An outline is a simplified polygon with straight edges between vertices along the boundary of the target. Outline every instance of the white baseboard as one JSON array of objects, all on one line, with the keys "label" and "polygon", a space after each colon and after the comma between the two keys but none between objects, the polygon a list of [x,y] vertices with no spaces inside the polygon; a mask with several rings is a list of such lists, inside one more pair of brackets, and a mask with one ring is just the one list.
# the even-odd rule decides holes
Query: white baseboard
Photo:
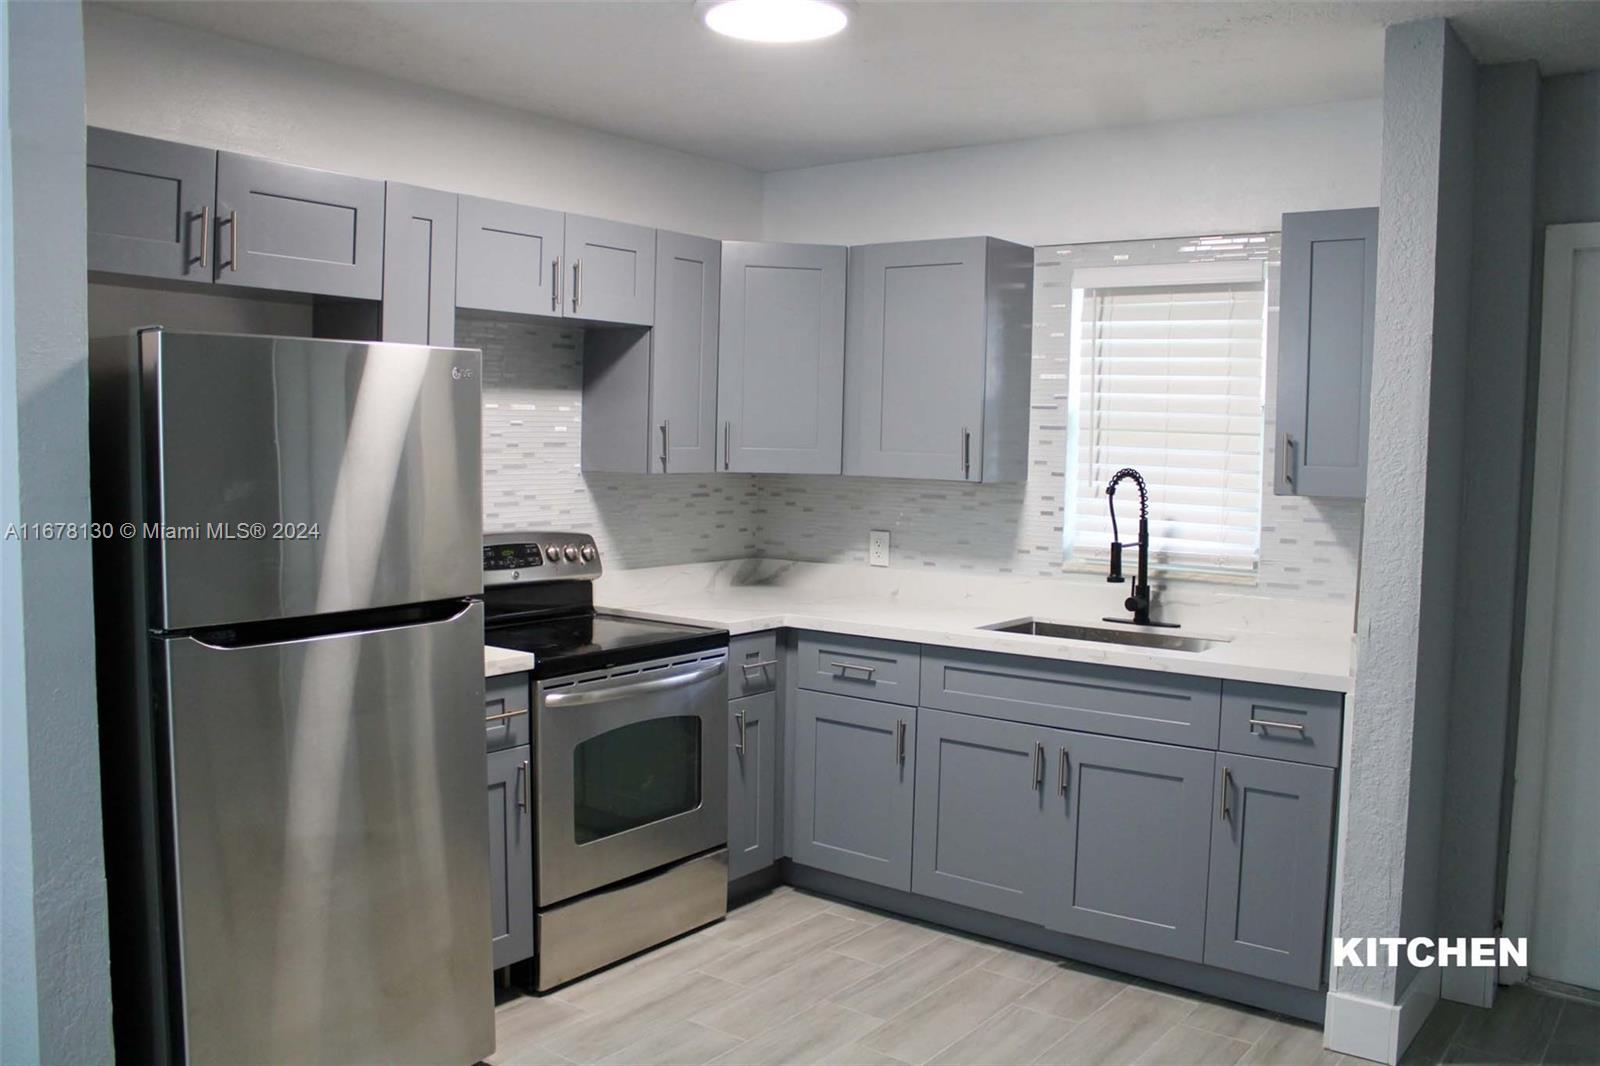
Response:
[{"label": "white baseboard", "polygon": [[1417,971],[1398,1004],[1390,1004],[1335,992],[1328,993],[1323,1045],[1333,1051],[1394,1066],[1438,1002],[1440,989],[1440,969],[1431,968]]},{"label": "white baseboard", "polygon": [[1440,969],[1441,984],[1440,998],[1482,1008],[1489,1008],[1493,1006],[1497,981],[1497,970],[1492,967],[1448,967]]}]

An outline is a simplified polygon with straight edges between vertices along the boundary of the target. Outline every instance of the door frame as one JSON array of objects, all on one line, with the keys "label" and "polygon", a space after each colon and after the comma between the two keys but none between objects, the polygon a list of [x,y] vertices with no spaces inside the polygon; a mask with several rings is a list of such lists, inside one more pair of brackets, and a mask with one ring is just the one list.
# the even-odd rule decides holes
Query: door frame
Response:
[{"label": "door frame", "polygon": [[[1552,663],[1567,415],[1565,394],[1570,375],[1573,264],[1578,251],[1600,250],[1600,222],[1548,226],[1546,230],[1534,471],[1517,743],[1513,781],[1504,930],[1506,937],[1529,937],[1533,925],[1544,796],[1545,767],[1550,713],[1550,675]],[[1527,967],[1508,965],[1500,970],[1500,983],[1520,983],[1528,979]]]}]

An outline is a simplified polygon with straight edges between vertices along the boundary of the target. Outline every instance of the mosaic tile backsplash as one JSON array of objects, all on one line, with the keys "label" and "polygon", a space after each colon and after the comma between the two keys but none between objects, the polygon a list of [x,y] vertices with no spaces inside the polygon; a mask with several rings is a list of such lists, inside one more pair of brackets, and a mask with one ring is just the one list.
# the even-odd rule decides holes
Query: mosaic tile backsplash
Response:
[{"label": "mosaic tile backsplash", "polygon": [[[485,524],[489,532],[526,528],[570,528],[592,532],[610,566],[630,568],[756,556],[865,565],[868,530],[891,530],[891,566],[1052,577],[1083,572],[1063,561],[1061,505],[1065,477],[1066,385],[1070,299],[1062,299],[1065,272],[1052,248],[1039,248],[1029,476],[1022,484],[965,485],[942,482],[814,476],[583,474],[579,463],[582,331],[573,328],[507,316],[461,314],[456,343],[484,350]],[[1354,602],[1362,515],[1361,502],[1273,496],[1269,483],[1264,487],[1259,592],[1286,597]],[[1275,358],[1268,350],[1266,440],[1274,441]],[[1276,269],[1269,272],[1269,332],[1276,338]]]}]

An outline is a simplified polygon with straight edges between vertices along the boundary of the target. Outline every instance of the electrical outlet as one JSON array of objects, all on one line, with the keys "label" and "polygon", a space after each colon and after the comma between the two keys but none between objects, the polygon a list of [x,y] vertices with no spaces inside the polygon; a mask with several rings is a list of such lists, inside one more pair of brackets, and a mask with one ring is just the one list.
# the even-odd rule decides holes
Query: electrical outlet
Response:
[{"label": "electrical outlet", "polygon": [[885,530],[874,530],[869,532],[868,563],[873,566],[887,567],[889,563],[890,539],[890,532]]}]

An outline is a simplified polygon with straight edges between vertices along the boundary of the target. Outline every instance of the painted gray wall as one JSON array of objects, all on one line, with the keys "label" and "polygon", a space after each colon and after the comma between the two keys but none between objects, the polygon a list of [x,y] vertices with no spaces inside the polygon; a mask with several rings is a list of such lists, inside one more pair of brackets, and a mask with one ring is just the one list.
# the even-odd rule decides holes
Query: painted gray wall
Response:
[{"label": "painted gray wall", "polygon": [[[101,835],[89,543],[83,540],[0,541],[0,788],[0,879],[0,1061],[105,1063],[112,1059],[105,891]],[[0,296],[8,305],[0,351],[0,526],[14,522],[88,520],[88,489],[82,13],[78,3],[0,3],[4,32],[5,140]]]},{"label": "painted gray wall", "polygon": [[[1383,156],[1370,458],[1358,620],[1358,658],[1337,936],[1393,935],[1428,930],[1433,922],[1454,596],[1470,249],[1475,65],[1444,19],[1391,27],[1386,35]],[[1385,1003],[1396,1002],[1410,976],[1383,968],[1344,968],[1333,973],[1333,991]]]},{"label": "painted gray wall", "polygon": [[1520,548],[1518,508],[1507,504],[1522,496],[1523,424],[1510,413],[1522,411],[1528,369],[1534,236],[1533,217],[1540,78],[1532,62],[1485,68],[1479,72],[1475,153],[1470,338],[1467,354],[1466,424],[1473,427],[1461,443],[1467,476],[1462,481],[1455,634],[1440,858],[1438,934],[1448,936],[1493,935],[1501,803],[1510,798],[1500,773],[1506,757],[1508,715],[1513,694],[1512,651],[1521,634],[1513,628]]}]

